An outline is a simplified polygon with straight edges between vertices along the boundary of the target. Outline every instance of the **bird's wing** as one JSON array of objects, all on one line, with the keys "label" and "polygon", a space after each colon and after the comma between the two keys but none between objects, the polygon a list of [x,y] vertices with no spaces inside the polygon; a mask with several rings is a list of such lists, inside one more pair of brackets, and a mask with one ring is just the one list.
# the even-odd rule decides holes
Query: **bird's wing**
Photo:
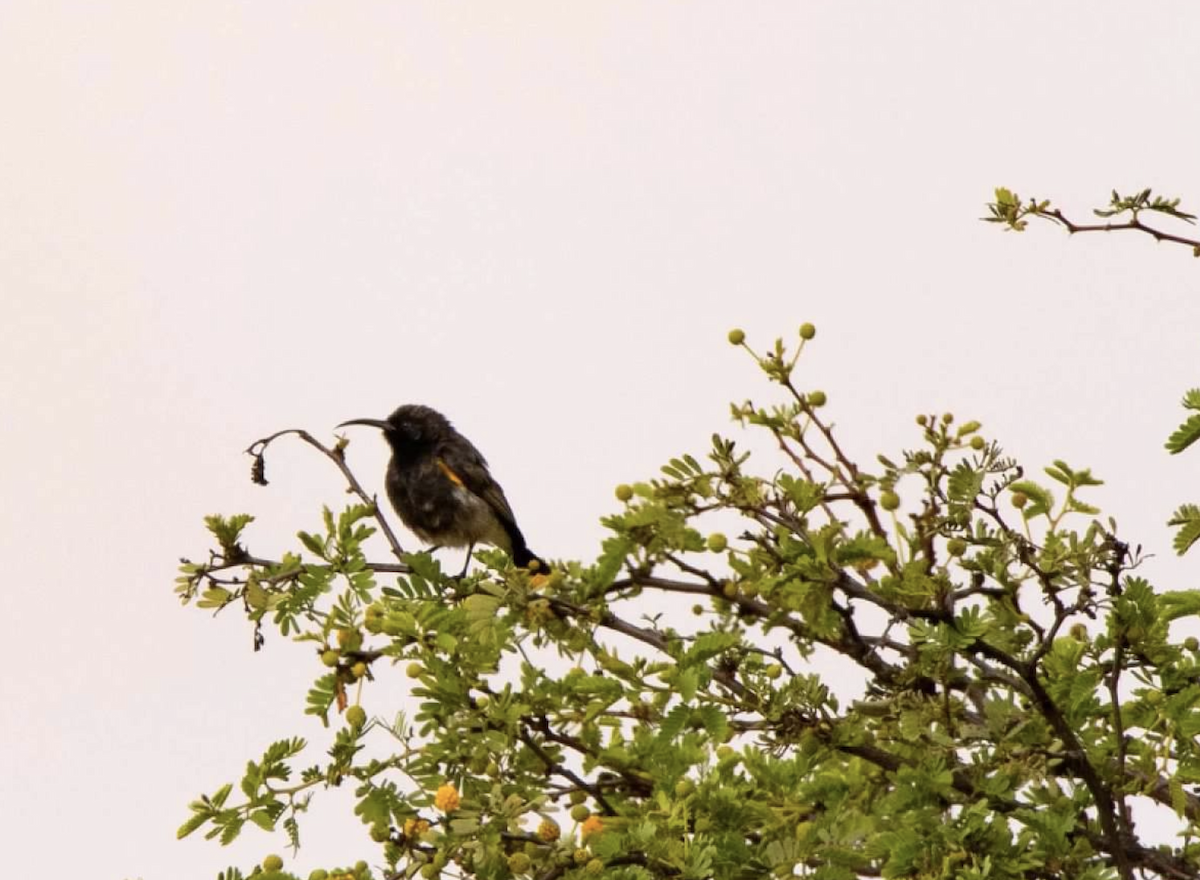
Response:
[{"label": "bird's wing", "polygon": [[461,443],[444,446],[438,450],[438,465],[448,477],[484,500],[496,514],[507,532],[520,534],[512,509],[501,487],[491,476],[484,458],[464,437]]}]

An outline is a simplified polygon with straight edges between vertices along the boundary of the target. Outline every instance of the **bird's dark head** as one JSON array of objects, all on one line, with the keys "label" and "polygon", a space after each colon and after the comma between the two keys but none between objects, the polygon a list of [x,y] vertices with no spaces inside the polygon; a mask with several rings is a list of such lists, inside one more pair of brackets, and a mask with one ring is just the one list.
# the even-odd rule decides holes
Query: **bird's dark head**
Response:
[{"label": "bird's dark head", "polygon": [[449,421],[437,411],[422,405],[409,404],[398,407],[386,420],[366,419],[356,419],[341,423],[338,427],[353,425],[371,426],[382,430],[389,445],[396,454],[407,456],[431,447],[444,437],[451,428]]}]

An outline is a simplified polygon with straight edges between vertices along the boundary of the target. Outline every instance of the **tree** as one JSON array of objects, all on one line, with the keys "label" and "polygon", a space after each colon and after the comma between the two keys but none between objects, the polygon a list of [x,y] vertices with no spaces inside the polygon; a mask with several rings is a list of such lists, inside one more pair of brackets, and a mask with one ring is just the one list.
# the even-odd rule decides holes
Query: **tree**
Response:
[{"label": "tree", "polygon": [[[794,384],[795,365],[816,331],[804,324],[797,339],[757,353],[737,329],[728,338],[754,358],[778,393],[770,402],[734,404],[734,420],[769,437],[778,455],[762,462],[716,434],[703,460],[681,453],[654,479],[617,487],[620,510],[603,521],[610,533],[594,563],[555,562],[547,575],[519,570],[500,552],[479,552],[482,567],[460,581],[446,576],[431,554],[407,552],[350,467],[345,438],[327,447],[307,431],[283,431],[252,444],[255,480],[265,484],[265,454],[273,442],[297,436],[340,469],[357,500],[299,537],[299,549],[268,558],[249,549],[247,515],[207,518],[217,546],[205,562],[184,562],[176,589],[185,604],[244,612],[260,644],[268,629],[309,643],[316,676],[306,712],[337,730],[327,758],[299,773],[290,766],[306,749],[301,737],[272,743],[241,779],[195,801],[179,836],[200,830],[227,843],[249,822],[299,842],[301,813],[310,798],[331,785],[353,785],[365,832],[355,866],[311,876],[608,878],[899,877],[1015,878],[1198,877],[1200,643],[1170,638],[1171,622],[1200,612],[1200,591],[1158,593],[1138,573],[1141,557],[1091,502],[1098,479],[1085,469],[1057,460],[1034,479],[974,422],[933,414],[918,416],[913,449],[879,457],[870,468],[851,460],[825,415],[826,394]],[[1138,831],[1140,804],[1165,806],[1177,818],[1179,842],[1152,846]],[[417,707],[410,716],[382,703],[376,681],[406,672]],[[647,598],[661,594],[690,603],[692,615],[642,617]],[[856,694],[842,700],[808,661],[817,655]],[[261,878],[292,877],[273,856],[256,870]],[[367,740],[392,743],[385,758],[361,758]],[[373,558],[367,540],[378,533],[394,559]]]}]

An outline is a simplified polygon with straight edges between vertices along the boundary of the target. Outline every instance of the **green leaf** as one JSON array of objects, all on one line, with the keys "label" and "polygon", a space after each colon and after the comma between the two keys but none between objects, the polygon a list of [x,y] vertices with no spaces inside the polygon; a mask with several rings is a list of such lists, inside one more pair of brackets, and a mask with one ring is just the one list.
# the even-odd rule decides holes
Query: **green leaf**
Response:
[{"label": "green leaf", "polygon": [[326,549],[324,541],[311,534],[304,531],[298,531],[297,537],[305,547],[312,553],[320,558],[324,559],[326,555]]},{"label": "green leaf", "polygon": [[1030,519],[1040,515],[1048,515],[1054,505],[1053,496],[1050,491],[1031,481],[1023,480],[1012,483],[1008,488],[1015,493],[1023,493],[1030,501],[1021,511],[1025,519]]},{"label": "green leaf", "polygon": [[204,591],[201,598],[197,603],[197,607],[202,608],[219,608],[223,607],[231,601],[232,593],[227,589],[220,587],[212,587]]},{"label": "green leaf", "polygon": [[1200,507],[1194,504],[1184,504],[1179,507],[1173,516],[1169,519],[1167,524],[1178,528],[1173,541],[1173,546],[1178,555],[1182,555],[1187,552],[1196,541],[1200,539]]},{"label": "green leaf", "polygon": [[1165,446],[1171,454],[1178,454],[1200,439],[1200,415],[1193,415],[1178,427],[1170,436],[1166,442]]},{"label": "green leaf", "polygon": [[189,835],[210,819],[210,815],[203,813],[197,813],[191,817],[180,826],[176,833],[179,840]]},{"label": "green leaf", "polygon": [[1165,619],[1169,621],[1186,616],[1200,616],[1200,590],[1173,590],[1162,594],[1159,599],[1162,606]]},{"label": "green leaf", "polygon": [[275,822],[270,813],[265,810],[256,810],[250,814],[249,819],[264,831],[271,832],[275,830]]}]

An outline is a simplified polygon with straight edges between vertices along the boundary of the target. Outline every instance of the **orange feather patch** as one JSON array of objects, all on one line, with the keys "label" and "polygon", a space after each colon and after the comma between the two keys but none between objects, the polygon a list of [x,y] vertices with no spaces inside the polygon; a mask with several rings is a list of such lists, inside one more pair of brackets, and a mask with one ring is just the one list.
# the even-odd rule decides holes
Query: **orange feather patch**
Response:
[{"label": "orange feather patch", "polygon": [[462,480],[441,458],[435,459],[437,465],[452,482],[459,486],[465,486]]}]

